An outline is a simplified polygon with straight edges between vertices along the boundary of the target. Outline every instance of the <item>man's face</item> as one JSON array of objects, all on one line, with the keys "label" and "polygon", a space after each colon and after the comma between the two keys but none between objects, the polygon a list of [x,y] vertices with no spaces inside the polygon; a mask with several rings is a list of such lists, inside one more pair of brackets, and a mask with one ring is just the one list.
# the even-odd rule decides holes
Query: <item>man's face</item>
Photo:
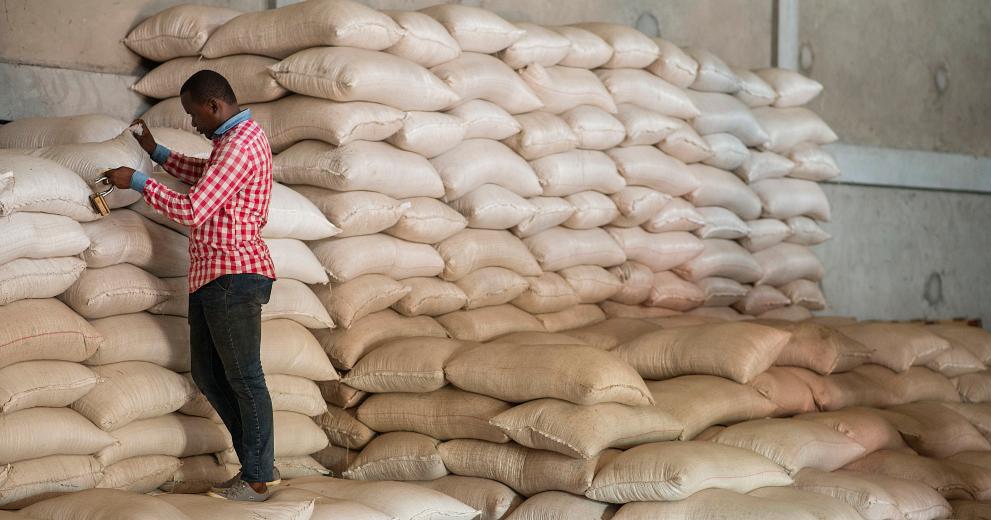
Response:
[{"label": "man's face", "polygon": [[211,138],[216,129],[224,122],[220,120],[220,105],[214,98],[202,103],[197,103],[187,91],[181,95],[180,100],[185,111],[191,118],[192,124],[197,131],[208,138]]}]

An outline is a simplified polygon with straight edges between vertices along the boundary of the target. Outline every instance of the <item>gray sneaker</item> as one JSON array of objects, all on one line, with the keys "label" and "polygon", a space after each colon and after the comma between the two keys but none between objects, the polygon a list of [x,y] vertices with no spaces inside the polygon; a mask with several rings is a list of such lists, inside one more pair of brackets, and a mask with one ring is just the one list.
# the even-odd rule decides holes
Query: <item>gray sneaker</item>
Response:
[{"label": "gray sneaker", "polygon": [[[237,481],[241,480],[242,472],[238,471],[232,478],[211,487],[210,491],[218,494],[232,487]],[[272,481],[267,482],[267,485],[272,486],[278,485],[282,482],[280,473],[278,469],[273,467]]]},{"label": "gray sneaker", "polygon": [[209,492],[208,496],[232,501],[253,502],[263,502],[269,499],[271,492],[267,491],[263,493],[258,493],[254,491],[248,483],[242,480],[237,480],[233,485],[225,490],[220,490],[220,492]]}]

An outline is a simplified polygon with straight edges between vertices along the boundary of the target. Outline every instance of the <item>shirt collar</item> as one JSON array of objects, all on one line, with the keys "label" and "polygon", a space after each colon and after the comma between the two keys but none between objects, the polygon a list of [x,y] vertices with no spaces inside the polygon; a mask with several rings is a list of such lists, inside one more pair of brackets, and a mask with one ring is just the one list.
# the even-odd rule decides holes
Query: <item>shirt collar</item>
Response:
[{"label": "shirt collar", "polygon": [[235,126],[251,118],[251,109],[244,109],[227,120],[216,129],[213,135],[214,139],[222,137],[227,132]]}]

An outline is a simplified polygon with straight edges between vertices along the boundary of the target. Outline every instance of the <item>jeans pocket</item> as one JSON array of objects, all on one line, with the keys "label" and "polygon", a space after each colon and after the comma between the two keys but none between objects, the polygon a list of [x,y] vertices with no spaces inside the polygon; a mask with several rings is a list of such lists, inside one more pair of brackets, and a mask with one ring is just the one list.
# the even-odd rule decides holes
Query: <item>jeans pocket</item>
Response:
[{"label": "jeans pocket", "polygon": [[226,292],[230,290],[234,282],[235,276],[228,274],[226,275],[222,275],[215,279],[214,282],[217,286]]},{"label": "jeans pocket", "polygon": [[262,305],[269,303],[273,286],[273,280],[270,279],[264,276],[258,275],[257,289],[256,293],[258,298],[258,303]]}]

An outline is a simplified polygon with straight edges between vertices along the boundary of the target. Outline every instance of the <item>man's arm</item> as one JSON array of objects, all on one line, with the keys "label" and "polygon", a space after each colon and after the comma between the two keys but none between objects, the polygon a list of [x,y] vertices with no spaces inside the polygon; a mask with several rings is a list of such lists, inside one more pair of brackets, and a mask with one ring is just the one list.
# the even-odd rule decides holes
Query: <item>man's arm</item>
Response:
[{"label": "man's arm", "polygon": [[[228,146],[216,154],[217,160],[206,165],[199,182],[190,189],[188,195],[182,194],[170,189],[154,179],[147,179],[140,186],[143,190],[145,200],[149,205],[175,222],[192,227],[200,226],[215,215],[242,187],[251,173],[249,156],[235,146]],[[132,186],[140,182],[134,179]]]},{"label": "man's arm", "polygon": [[149,154],[153,161],[161,165],[166,172],[180,180],[191,185],[196,183],[202,176],[209,160],[189,157],[170,150],[166,147],[156,142],[145,122],[141,119],[137,119],[131,125],[140,127],[138,131],[132,133],[142,148]]}]

